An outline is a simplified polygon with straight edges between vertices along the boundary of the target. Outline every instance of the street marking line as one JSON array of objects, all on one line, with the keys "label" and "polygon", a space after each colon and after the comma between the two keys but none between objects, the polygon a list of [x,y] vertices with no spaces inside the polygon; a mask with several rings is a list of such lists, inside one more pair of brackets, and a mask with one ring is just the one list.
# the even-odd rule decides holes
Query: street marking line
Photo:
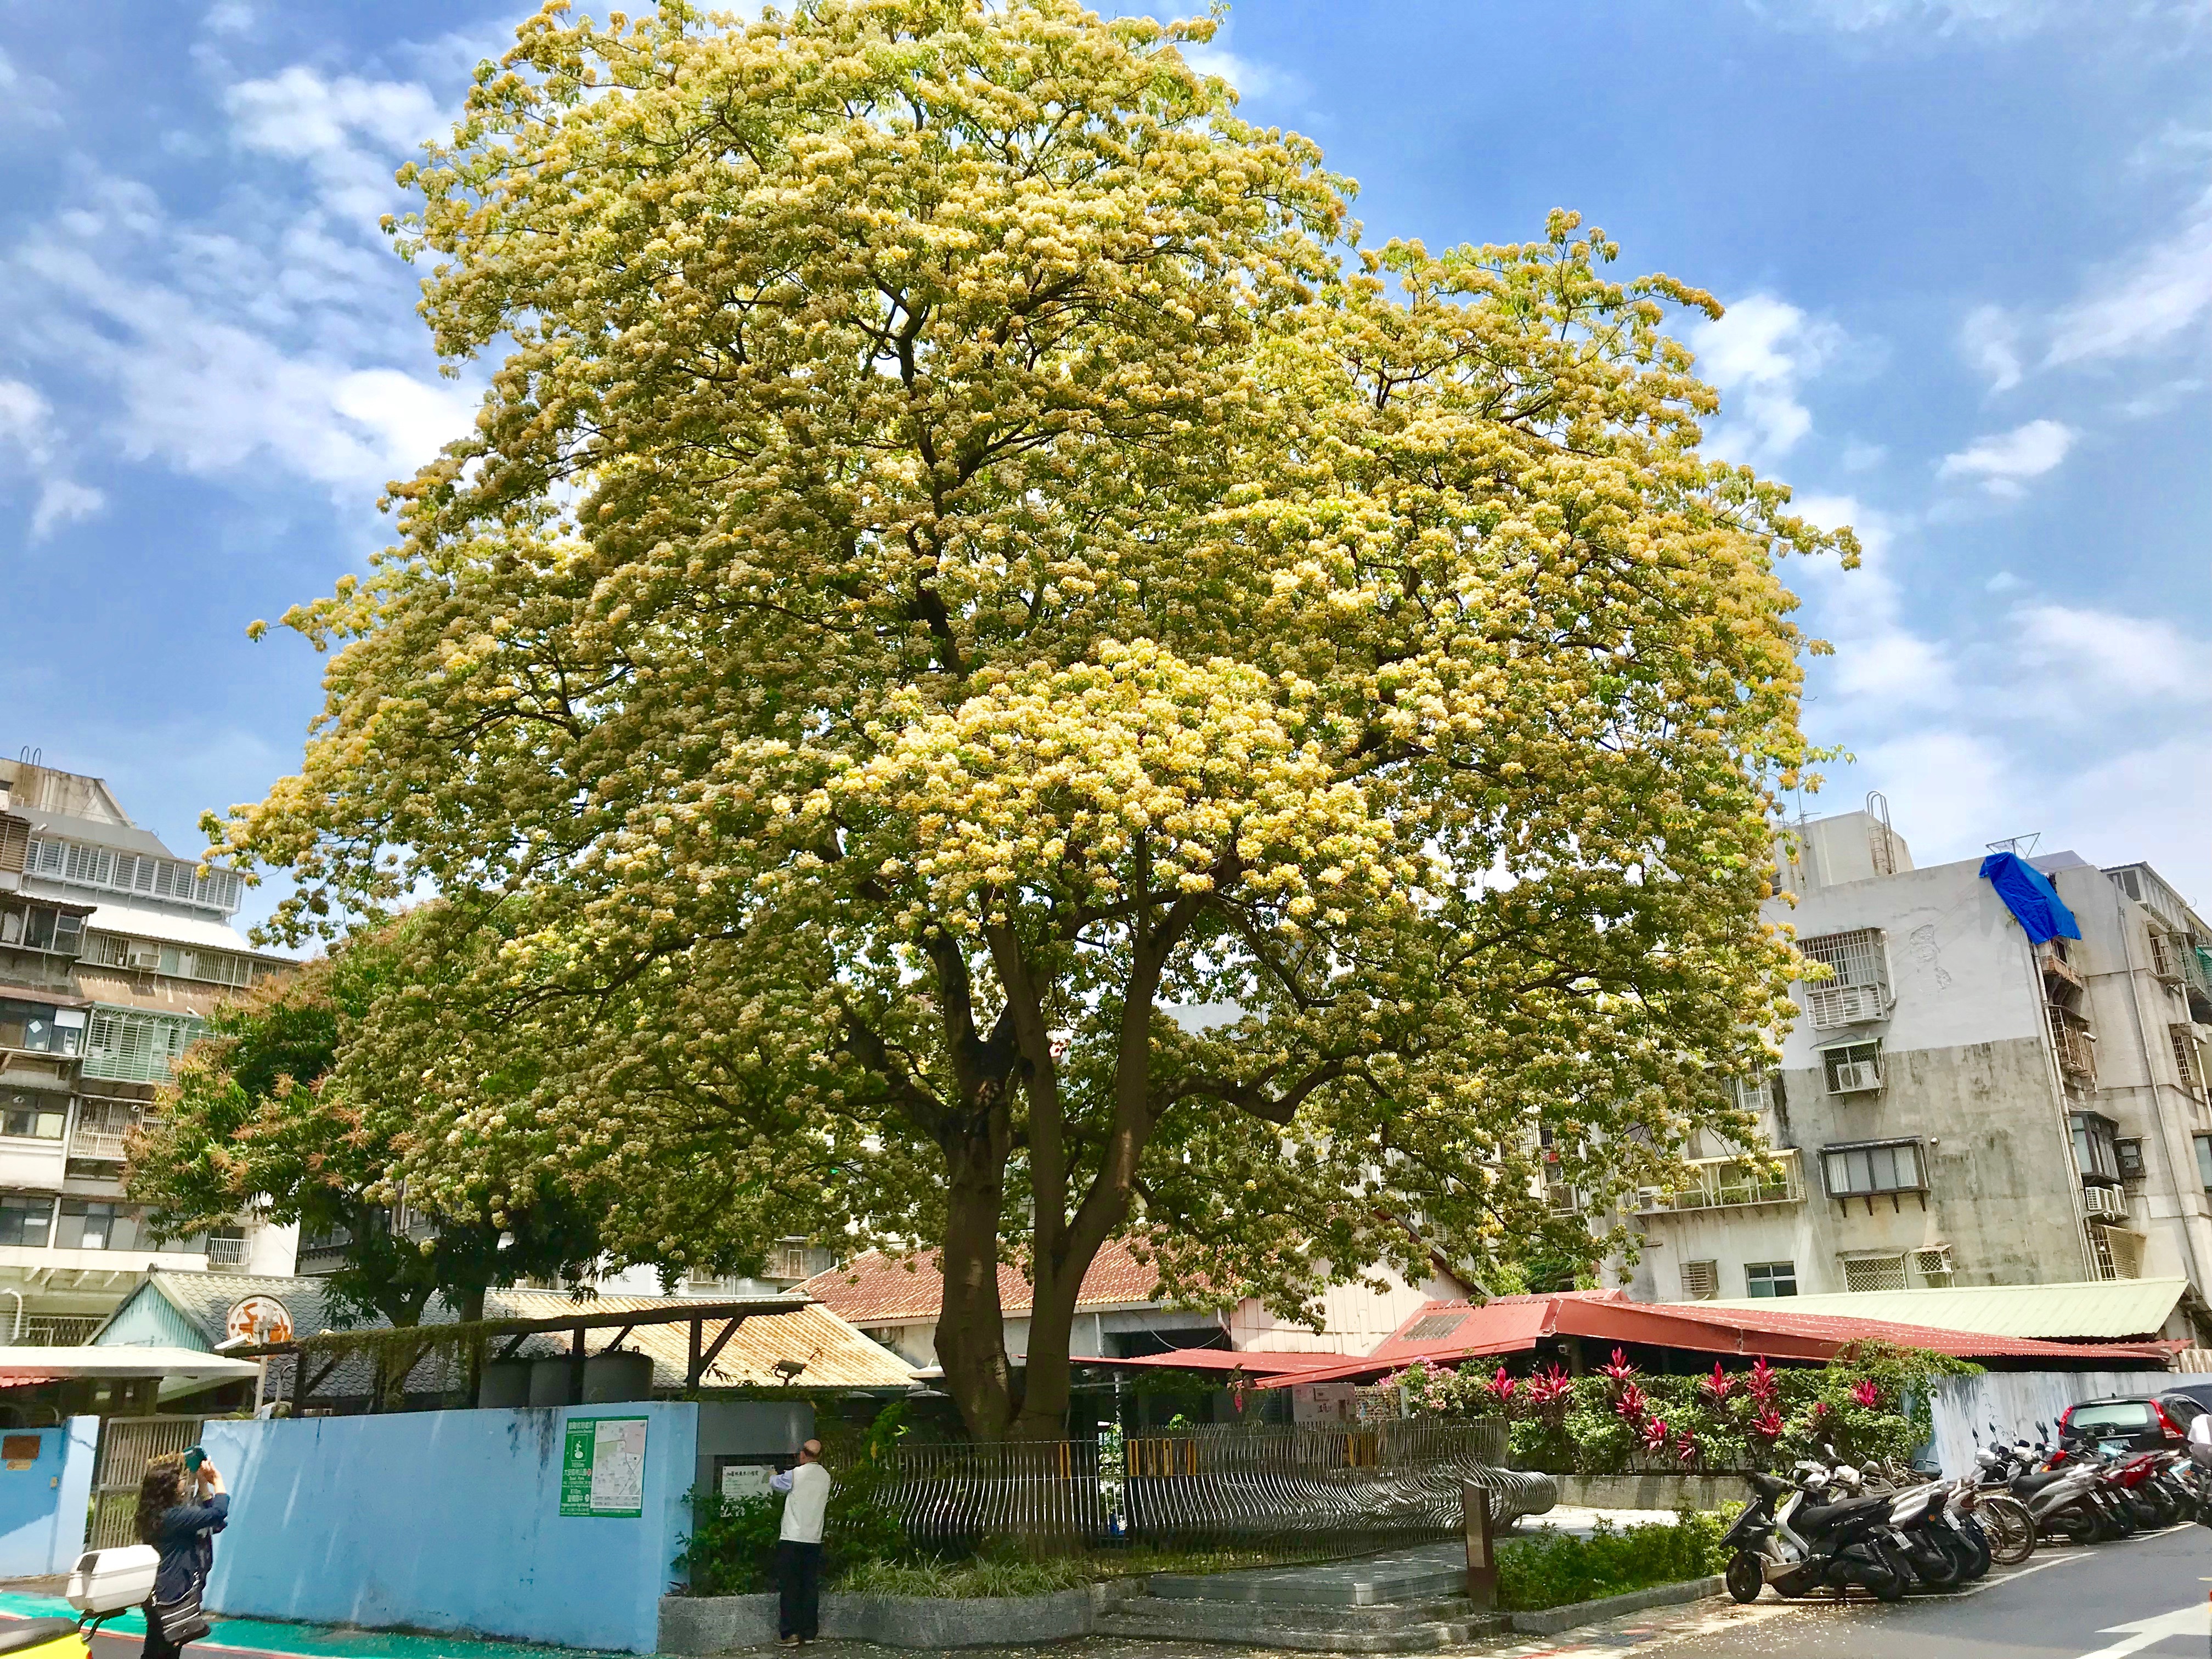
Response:
[{"label": "street marking line", "polygon": [[2099,1634],[2123,1634],[2124,1639],[2081,1656],[2081,1659],[2124,1659],[2170,1637],[2205,1633],[2212,1629],[2212,1608],[2195,1603],[2167,1613],[2100,1630]]}]

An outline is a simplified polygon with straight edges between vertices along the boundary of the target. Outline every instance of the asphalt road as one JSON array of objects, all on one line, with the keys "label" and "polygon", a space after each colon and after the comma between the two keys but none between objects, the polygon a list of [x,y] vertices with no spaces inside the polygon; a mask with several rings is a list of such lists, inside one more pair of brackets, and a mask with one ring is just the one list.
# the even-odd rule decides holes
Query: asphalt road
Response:
[{"label": "asphalt road", "polygon": [[2045,1548],[2023,1567],[1942,1597],[1917,1594],[1901,1603],[1809,1604],[1783,1609],[1770,1592],[1756,1605],[1707,1621],[1705,1628],[1635,1644],[1637,1652],[1669,1659],[2200,1659],[2212,1652],[2212,1529],[2189,1524],[2155,1535],[2087,1548]]}]

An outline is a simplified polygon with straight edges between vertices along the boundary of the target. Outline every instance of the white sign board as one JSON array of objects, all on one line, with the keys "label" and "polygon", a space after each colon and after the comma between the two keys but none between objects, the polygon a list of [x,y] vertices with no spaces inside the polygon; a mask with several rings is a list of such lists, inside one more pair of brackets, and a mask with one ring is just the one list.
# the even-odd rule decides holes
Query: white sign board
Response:
[{"label": "white sign board", "polygon": [[723,1467],[720,1472],[720,1494],[726,1500],[736,1500],[766,1495],[772,1491],[769,1483],[772,1469],[763,1465],[731,1464]]}]

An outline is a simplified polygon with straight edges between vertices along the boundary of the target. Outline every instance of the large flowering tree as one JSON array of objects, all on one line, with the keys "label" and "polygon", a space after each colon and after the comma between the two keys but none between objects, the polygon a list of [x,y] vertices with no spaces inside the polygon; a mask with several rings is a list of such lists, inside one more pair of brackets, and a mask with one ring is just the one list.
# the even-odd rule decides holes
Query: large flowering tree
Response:
[{"label": "large flowering tree", "polygon": [[[1724,1087],[1778,1014],[1789,951],[1759,925],[1774,789],[1796,781],[1800,639],[1773,560],[1829,544],[1784,512],[1787,492],[1697,453],[1711,396],[1663,328],[1667,307],[1716,307],[1671,279],[1608,280],[1613,246],[1565,214],[1526,246],[1361,249],[1312,145],[1239,122],[1230,90],[1186,69],[1176,48],[1212,27],[1095,19],[1066,0],[819,0],[754,20],[703,24],[676,7],[601,28],[549,9],[480,79],[453,142],[408,172],[423,206],[401,230],[441,351],[499,357],[476,433],[398,489],[404,538],[368,576],[286,619],[335,654],[302,770],[228,823],[229,852],[295,872],[279,931],[333,927],[431,888],[410,987],[368,1018],[345,1064],[421,1083],[407,1177],[417,1201],[589,1181],[615,1253],[674,1269],[743,1266],[777,1232],[933,1244],[946,1281],[937,1345],[949,1388],[978,1437],[1060,1432],[1076,1289],[1106,1239],[1139,1237],[1170,1291],[1249,1289],[1296,1309],[1333,1274],[1487,1267],[1583,1224],[1546,1207],[1540,1141],[1590,1204],[1668,1174],[1691,1127],[1743,1129]],[[1011,1257],[1035,1280],[1024,1377],[1008,1364],[994,1269]]]}]

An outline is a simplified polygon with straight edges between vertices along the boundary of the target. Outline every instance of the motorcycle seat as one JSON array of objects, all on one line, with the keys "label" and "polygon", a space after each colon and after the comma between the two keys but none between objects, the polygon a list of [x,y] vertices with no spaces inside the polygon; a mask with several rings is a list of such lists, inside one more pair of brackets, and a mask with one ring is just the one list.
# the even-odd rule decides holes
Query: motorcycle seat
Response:
[{"label": "motorcycle seat", "polygon": [[2016,1496],[2027,1497],[2068,1477],[2071,1471],[2059,1470],[2022,1474],[2014,1478],[2011,1484],[2011,1489]]},{"label": "motorcycle seat", "polygon": [[1878,1510],[1886,1516],[1892,1502],[1887,1497],[1874,1495],[1845,1500],[1836,1504],[1801,1507],[1791,1518],[1792,1529],[1825,1530],[1873,1514]]}]

